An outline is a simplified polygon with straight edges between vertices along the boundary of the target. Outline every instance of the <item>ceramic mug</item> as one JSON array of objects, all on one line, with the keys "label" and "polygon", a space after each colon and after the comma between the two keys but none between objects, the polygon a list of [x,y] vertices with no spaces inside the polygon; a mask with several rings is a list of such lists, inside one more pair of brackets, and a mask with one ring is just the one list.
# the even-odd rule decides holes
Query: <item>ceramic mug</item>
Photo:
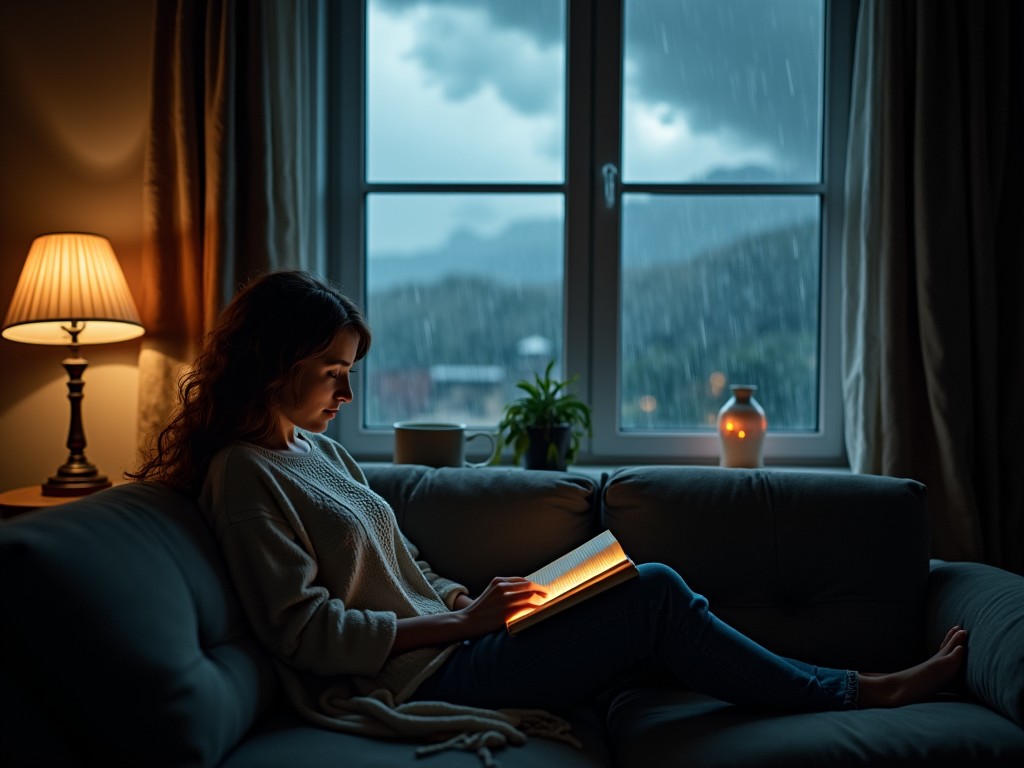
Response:
[{"label": "ceramic mug", "polygon": [[[486,432],[466,432],[466,425],[458,423],[402,421],[394,424],[395,443],[393,460],[395,464],[419,464],[434,467],[483,467],[490,463],[499,446],[494,434]],[[481,462],[467,462],[465,458],[465,445],[474,439],[484,437],[490,441],[489,457]]]}]

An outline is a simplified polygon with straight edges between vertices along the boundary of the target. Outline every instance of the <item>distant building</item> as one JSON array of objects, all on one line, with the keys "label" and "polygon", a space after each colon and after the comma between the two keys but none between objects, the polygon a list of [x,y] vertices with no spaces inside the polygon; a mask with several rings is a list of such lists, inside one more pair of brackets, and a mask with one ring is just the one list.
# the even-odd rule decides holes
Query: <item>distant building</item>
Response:
[{"label": "distant building", "polygon": [[433,412],[447,419],[455,419],[480,424],[494,424],[499,420],[505,403],[503,389],[506,377],[505,367],[496,365],[453,364],[439,364],[430,366],[430,376]]},{"label": "distant building", "polygon": [[[523,338],[518,341],[516,347],[518,359],[515,375],[517,380],[524,379],[532,380],[534,374],[543,372],[549,362],[557,357],[554,342],[546,337],[534,334]],[[557,363],[553,371],[553,375],[559,375],[560,367]]]},{"label": "distant building", "polygon": [[533,358],[544,359],[546,365],[546,361],[552,358],[553,342],[547,338],[536,334],[525,337],[517,343],[517,352],[520,358]]}]

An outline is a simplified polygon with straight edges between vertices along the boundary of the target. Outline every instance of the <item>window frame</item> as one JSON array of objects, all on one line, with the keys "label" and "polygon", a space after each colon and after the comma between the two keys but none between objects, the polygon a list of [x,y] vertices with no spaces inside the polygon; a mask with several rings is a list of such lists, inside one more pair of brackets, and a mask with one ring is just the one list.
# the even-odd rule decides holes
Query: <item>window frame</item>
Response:
[{"label": "window frame", "polygon": [[[565,171],[562,183],[367,183],[365,160],[366,11],[363,2],[328,4],[328,38],[340,44],[327,46],[329,134],[341,139],[328,142],[328,239],[331,255],[329,273],[358,304],[366,306],[366,196],[372,192],[560,192],[564,197],[563,370],[577,377],[576,391],[593,406],[594,438],[584,442],[578,464],[665,463],[718,463],[719,441],[714,431],[622,431],[619,424],[619,234],[622,192],[739,194],[816,193],[821,201],[819,322],[818,427],[812,431],[789,432],[771,431],[771,413],[765,444],[765,464],[846,466],[841,379],[841,250],[843,181],[857,0],[823,0],[825,13],[823,98],[822,177],[818,184],[727,184],[618,183],[615,209],[605,208],[601,167],[608,162],[621,169],[621,119],[623,0],[566,0],[567,57]],[[355,373],[356,402],[331,424],[331,432],[355,455],[368,460],[390,460],[393,449],[392,431],[364,427],[359,397],[367,385],[364,373]],[[597,92],[596,83],[612,84]]]}]

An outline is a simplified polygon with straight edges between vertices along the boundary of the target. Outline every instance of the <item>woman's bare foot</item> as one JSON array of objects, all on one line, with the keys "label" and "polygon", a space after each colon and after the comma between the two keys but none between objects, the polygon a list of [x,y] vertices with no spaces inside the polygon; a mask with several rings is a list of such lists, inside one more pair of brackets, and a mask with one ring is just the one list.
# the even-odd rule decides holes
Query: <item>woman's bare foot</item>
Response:
[{"label": "woman's bare foot", "polygon": [[967,631],[955,626],[948,631],[937,652],[927,660],[911,668],[888,674],[859,674],[859,687],[858,704],[859,708],[886,707],[897,707],[923,700],[935,693],[955,675],[962,665],[966,654]]}]

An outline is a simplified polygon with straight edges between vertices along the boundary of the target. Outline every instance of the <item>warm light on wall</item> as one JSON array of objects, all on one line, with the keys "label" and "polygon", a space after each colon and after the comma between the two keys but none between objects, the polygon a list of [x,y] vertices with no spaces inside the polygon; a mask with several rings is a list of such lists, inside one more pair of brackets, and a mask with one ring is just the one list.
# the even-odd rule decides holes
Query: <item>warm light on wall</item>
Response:
[{"label": "warm light on wall", "polygon": [[767,427],[767,420],[763,407],[752,397],[757,388],[753,385],[731,385],[732,396],[720,410],[718,418],[718,428],[721,444],[721,465],[727,467],[745,467],[750,468],[763,466],[763,442]]},{"label": "warm light on wall", "polygon": [[84,456],[86,444],[81,416],[84,383],[81,377],[89,361],[79,356],[79,345],[116,342],[136,338],[144,333],[138,313],[113,249],[106,238],[86,233],[58,233],[37,237],[33,242],[18,282],[0,335],[9,340],[25,343],[68,346],[71,354],[61,362],[68,374],[68,396],[71,406],[71,420],[67,444],[69,458],[42,487],[44,496],[78,496],[106,487],[111,484]]}]

